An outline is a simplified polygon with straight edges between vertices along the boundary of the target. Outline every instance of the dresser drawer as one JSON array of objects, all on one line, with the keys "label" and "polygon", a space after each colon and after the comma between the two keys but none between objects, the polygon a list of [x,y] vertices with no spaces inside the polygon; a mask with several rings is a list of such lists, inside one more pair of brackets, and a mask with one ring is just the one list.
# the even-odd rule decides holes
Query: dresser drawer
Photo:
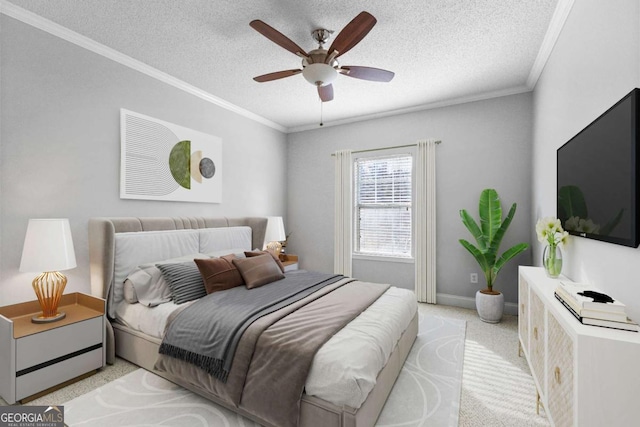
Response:
[{"label": "dresser drawer", "polygon": [[103,337],[103,317],[95,317],[83,321],[23,337],[16,341],[16,372],[75,352],[86,348],[96,344],[102,343]]},{"label": "dresser drawer", "polygon": [[545,333],[545,308],[543,303],[537,294],[532,291],[529,295],[530,313],[530,344],[529,342],[531,363],[534,376],[539,382],[539,392],[546,395],[546,388],[544,379],[545,367],[545,354],[546,350]]},{"label": "dresser drawer", "polygon": [[524,351],[528,354],[530,353],[529,342],[529,285],[523,277],[519,277],[519,285],[518,294],[519,304],[518,321],[519,335]]},{"label": "dresser drawer", "polygon": [[548,397],[548,408],[556,427],[574,426],[574,408],[573,404],[574,400],[574,348],[573,341],[569,335],[562,327],[553,314],[549,312],[548,319],[548,361],[547,365]]},{"label": "dresser drawer", "polygon": [[16,400],[19,400],[84,374],[90,371],[103,367],[103,348],[101,347],[88,352],[62,361],[20,376],[16,377]]}]

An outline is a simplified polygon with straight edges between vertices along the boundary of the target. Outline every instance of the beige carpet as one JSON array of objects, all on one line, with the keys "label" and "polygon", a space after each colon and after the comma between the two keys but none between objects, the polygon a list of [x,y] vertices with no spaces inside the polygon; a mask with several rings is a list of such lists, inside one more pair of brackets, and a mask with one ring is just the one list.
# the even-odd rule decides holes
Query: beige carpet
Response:
[{"label": "beige carpet", "polygon": [[[480,321],[475,310],[441,305],[419,304],[419,309],[422,314],[434,315],[460,319],[466,321],[466,335],[462,387],[458,425],[466,427],[521,426],[549,426],[543,410],[538,416],[535,411],[535,400],[536,392],[526,360],[518,355],[517,317],[506,315],[500,324],[488,324]],[[37,399],[29,404],[38,405],[59,405],[110,382],[137,369],[137,367],[121,359],[116,359],[116,364],[108,366],[94,376]],[[502,372],[511,372],[512,376],[504,376]],[[1,398],[0,405],[7,405]],[[430,422],[429,426],[439,426]]]}]

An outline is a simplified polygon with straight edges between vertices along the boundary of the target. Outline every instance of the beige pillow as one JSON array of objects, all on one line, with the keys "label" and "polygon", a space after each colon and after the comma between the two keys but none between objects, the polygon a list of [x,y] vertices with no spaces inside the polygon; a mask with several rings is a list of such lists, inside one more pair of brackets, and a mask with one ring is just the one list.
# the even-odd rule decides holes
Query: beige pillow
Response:
[{"label": "beige pillow", "polygon": [[203,259],[196,259],[194,260],[202,276],[207,294],[233,288],[237,286],[241,286],[245,283],[240,273],[231,260],[236,259],[235,255],[227,255],[219,258]]},{"label": "beige pillow", "polygon": [[272,252],[266,251],[245,251],[244,253],[246,257],[254,257],[266,254],[270,254],[282,272],[284,273],[285,269],[284,265],[283,265],[278,256],[273,254]]},{"label": "beige pillow", "polygon": [[276,263],[273,257],[266,254],[249,257],[242,259],[239,258],[233,259],[233,263],[241,274],[247,288],[252,289],[284,278],[285,276]]}]

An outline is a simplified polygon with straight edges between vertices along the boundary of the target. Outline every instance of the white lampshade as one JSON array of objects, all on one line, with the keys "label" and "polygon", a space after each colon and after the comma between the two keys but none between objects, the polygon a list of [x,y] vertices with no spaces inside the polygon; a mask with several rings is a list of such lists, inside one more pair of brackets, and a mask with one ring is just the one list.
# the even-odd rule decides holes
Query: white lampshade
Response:
[{"label": "white lampshade", "polygon": [[270,242],[278,242],[286,240],[286,236],[282,217],[267,217],[268,220],[265,235],[265,239],[264,241],[265,245]]},{"label": "white lampshade", "polygon": [[30,219],[26,233],[20,266],[20,271],[25,272],[45,272],[66,270],[76,267],[76,262],[73,242],[69,223],[69,219]]}]

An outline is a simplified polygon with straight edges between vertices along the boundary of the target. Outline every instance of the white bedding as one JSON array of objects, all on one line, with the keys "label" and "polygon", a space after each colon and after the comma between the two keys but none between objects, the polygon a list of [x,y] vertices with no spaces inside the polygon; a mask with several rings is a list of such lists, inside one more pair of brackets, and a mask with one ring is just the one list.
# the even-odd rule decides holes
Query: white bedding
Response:
[{"label": "white bedding", "polygon": [[[313,361],[305,387],[306,393],[336,404],[359,408],[375,385],[377,375],[386,363],[397,342],[417,311],[417,305],[414,293],[409,290],[391,287],[366,310],[335,335],[320,348]],[[171,302],[151,308],[140,304],[130,304],[124,301],[116,307],[116,318],[128,326],[153,337],[162,338],[166,321],[170,314],[180,306]],[[364,354],[372,356],[368,359],[363,359]]]},{"label": "white bedding", "polygon": [[[409,290],[391,287],[366,310],[324,344],[315,355],[305,386],[306,393],[339,405],[345,405],[355,408],[359,408],[375,385],[378,374],[386,364],[396,344],[416,313],[417,305],[415,294]],[[370,355],[370,359],[364,359],[363,355]]]},{"label": "white bedding", "polygon": [[[155,338],[161,339],[163,335],[166,322],[170,314],[184,304],[178,305],[172,302],[159,305],[155,307],[148,307],[142,304],[130,304],[123,300],[117,307],[115,313],[118,321],[135,330],[151,336]],[[186,302],[187,305],[192,302]]]}]

